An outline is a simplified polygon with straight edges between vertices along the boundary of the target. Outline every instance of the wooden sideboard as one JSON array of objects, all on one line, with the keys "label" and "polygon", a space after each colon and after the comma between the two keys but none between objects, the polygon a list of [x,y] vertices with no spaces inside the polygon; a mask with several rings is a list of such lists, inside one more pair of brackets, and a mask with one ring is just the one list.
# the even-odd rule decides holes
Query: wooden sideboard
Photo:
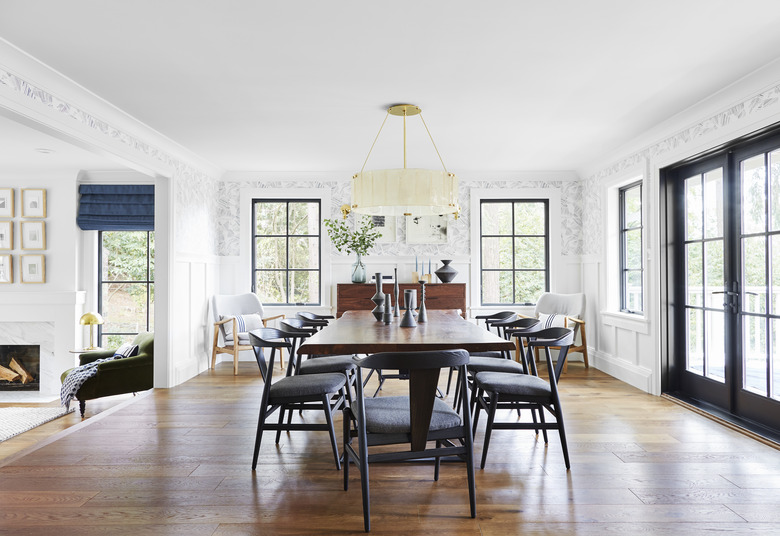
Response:
[{"label": "wooden sideboard", "polygon": [[[427,310],[444,309],[460,309],[465,319],[466,312],[466,283],[434,283],[426,285],[426,306]],[[374,305],[370,298],[376,293],[376,284],[350,284],[337,284],[337,317],[341,317],[347,310],[372,310]],[[399,293],[400,305],[403,306],[403,290],[408,289],[417,289],[419,301],[421,284],[403,283],[399,286]],[[393,295],[393,283],[383,283],[383,293]]]}]

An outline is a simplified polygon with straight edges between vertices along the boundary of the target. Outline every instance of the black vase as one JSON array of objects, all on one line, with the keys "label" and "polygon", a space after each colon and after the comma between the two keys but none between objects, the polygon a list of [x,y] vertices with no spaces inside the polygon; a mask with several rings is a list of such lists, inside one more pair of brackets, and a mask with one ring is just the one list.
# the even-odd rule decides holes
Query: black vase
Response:
[{"label": "black vase", "polygon": [[393,298],[394,300],[393,305],[393,317],[400,317],[399,306],[399,287],[397,269],[396,267],[394,270],[394,275]]},{"label": "black vase", "polygon": [[421,286],[421,295],[418,315],[417,319],[418,323],[427,323],[427,311],[425,303],[425,288],[426,284],[425,280],[420,280],[419,282]]},{"label": "black vase", "polygon": [[382,273],[375,273],[376,281],[376,291],[375,295],[370,300],[377,306],[371,311],[377,321],[382,321],[382,317],[384,310],[383,304],[385,300],[385,296],[382,290]]},{"label": "black vase", "polygon": [[443,283],[448,283],[452,282],[455,277],[458,273],[454,268],[449,265],[453,260],[441,260],[443,266],[438,269],[434,272],[439,279]]}]

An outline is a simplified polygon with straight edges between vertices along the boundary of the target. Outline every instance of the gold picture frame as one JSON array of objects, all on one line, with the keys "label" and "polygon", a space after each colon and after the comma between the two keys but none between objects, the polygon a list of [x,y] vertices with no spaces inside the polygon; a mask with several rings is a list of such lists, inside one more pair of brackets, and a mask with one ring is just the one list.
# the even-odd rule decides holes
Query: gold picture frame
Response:
[{"label": "gold picture frame", "polygon": [[34,254],[30,254],[26,255],[21,255],[20,258],[21,283],[45,283],[45,259],[44,255]]},{"label": "gold picture frame", "polygon": [[2,254],[0,257],[0,284],[6,284],[13,283],[13,259],[12,255],[8,254]]},{"label": "gold picture frame", "polygon": [[44,221],[23,221],[21,224],[20,236],[21,234],[21,250],[46,250],[46,229]]},{"label": "gold picture frame", "polygon": [[14,218],[14,188],[0,188],[0,218]]},{"label": "gold picture frame", "polygon": [[13,250],[14,243],[13,226],[13,221],[0,221],[0,250]]},{"label": "gold picture frame", "polygon": [[21,218],[46,218],[46,189],[22,189],[22,211]]}]

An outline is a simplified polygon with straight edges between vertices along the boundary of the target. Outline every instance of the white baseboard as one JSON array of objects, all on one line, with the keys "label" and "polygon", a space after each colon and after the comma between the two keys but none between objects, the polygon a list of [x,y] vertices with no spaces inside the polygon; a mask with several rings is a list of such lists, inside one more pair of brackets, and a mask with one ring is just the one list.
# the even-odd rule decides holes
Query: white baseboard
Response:
[{"label": "white baseboard", "polygon": [[617,379],[648,393],[653,394],[652,387],[653,382],[652,371],[646,368],[635,365],[617,357],[589,348],[589,360],[591,365]]}]

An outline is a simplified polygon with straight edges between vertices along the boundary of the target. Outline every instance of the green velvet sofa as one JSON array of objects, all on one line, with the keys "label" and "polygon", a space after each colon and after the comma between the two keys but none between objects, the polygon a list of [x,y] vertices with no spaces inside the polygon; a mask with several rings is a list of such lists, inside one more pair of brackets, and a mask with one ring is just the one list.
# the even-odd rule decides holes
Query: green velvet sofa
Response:
[{"label": "green velvet sofa", "polygon": [[[135,356],[105,362],[98,365],[98,373],[93,377],[88,379],[81,387],[76,395],[82,418],[85,414],[85,401],[107,396],[147,390],[153,388],[154,337],[154,333],[145,332],[137,335],[132,343],[139,346],[139,353]],[[103,350],[84,353],[80,357],[80,366],[102,358],[112,357],[114,350]],[[60,376],[63,383],[65,378],[72,369],[68,369]]]}]

